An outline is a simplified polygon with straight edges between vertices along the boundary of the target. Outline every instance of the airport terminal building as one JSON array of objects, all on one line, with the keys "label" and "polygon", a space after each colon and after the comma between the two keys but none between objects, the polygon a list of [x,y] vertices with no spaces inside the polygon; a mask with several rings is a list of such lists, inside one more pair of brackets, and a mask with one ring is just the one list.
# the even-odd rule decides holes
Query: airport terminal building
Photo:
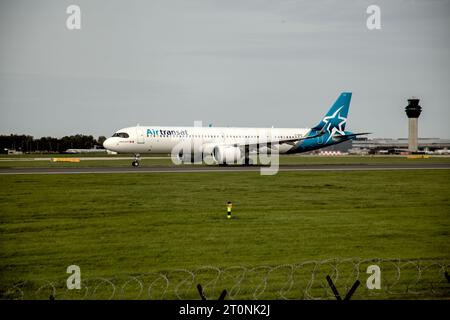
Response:
[{"label": "airport terminal building", "polygon": [[[388,138],[376,138],[372,139],[364,138],[358,138],[353,140],[351,146],[348,150],[349,153],[360,154],[399,154],[408,152],[408,138],[400,138],[396,139]],[[418,138],[418,151],[428,153],[440,153],[444,154],[450,150],[450,139],[432,138]]]},{"label": "airport terminal building", "polygon": [[[400,154],[408,152],[408,138],[400,138],[396,139],[392,138],[375,138],[371,139],[367,138],[358,138],[352,141],[348,141],[315,151],[314,153],[323,153],[329,151],[334,151],[342,153],[357,154]],[[418,138],[418,152],[434,154],[450,154],[450,139],[432,138]]]}]

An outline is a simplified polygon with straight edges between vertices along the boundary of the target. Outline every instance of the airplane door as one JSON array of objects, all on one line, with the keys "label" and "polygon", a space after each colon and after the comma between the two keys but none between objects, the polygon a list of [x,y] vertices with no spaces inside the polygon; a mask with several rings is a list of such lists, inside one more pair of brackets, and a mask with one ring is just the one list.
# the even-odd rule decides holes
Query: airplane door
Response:
[{"label": "airplane door", "polygon": [[137,141],[138,144],[144,144],[145,142],[145,128],[141,127],[137,126],[139,127],[136,127]]}]

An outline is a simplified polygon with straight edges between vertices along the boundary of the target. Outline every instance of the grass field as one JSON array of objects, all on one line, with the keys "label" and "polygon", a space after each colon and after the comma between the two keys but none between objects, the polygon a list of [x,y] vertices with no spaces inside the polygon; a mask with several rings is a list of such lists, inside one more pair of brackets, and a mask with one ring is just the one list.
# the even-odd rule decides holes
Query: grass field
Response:
[{"label": "grass field", "polygon": [[[153,272],[166,272],[181,268],[192,270],[205,265],[225,268],[231,266],[252,266],[289,264],[312,260],[354,258],[450,259],[450,170],[421,170],[416,171],[346,172],[281,172],[274,176],[261,176],[257,173],[219,173],[79,175],[42,175],[0,176],[0,296],[8,298],[8,288],[15,283],[27,280],[30,289],[35,289],[45,280],[62,279],[61,288],[65,285],[66,267],[74,263],[81,267],[83,277],[123,277]],[[233,202],[233,219],[226,220],[225,202],[229,200]],[[97,296],[104,299],[109,293],[105,291],[103,296],[99,287]],[[273,291],[280,287],[275,276]],[[197,298],[194,291],[186,297]],[[272,287],[268,285],[266,292],[270,293]],[[168,293],[165,298],[175,298]],[[252,296],[243,294],[244,299]]]}]

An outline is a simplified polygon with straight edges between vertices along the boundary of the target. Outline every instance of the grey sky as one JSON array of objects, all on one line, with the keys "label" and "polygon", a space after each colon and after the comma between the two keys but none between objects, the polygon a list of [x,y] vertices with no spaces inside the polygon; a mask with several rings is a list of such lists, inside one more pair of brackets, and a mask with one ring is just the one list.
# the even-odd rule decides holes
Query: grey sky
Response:
[{"label": "grey sky", "polygon": [[[342,91],[353,91],[347,129],[357,132],[373,132],[375,137],[405,137],[407,133],[407,119],[403,109],[411,95],[419,97],[424,110],[419,123],[419,136],[424,137],[450,137],[449,121],[450,117],[450,0],[399,0],[307,1],[301,0],[279,1],[186,1],[113,1],[71,0],[9,1],[1,0],[0,8],[0,134],[25,133],[36,136],[60,136],[78,133],[109,136],[119,128],[136,125],[193,125],[193,120],[203,120],[204,124],[212,123],[216,126],[250,126],[309,127],[315,125]],[[66,7],[71,4],[80,5],[82,13],[82,29],[76,32],[66,29]],[[371,31],[366,28],[366,9],[371,3],[381,6],[382,30]]]}]

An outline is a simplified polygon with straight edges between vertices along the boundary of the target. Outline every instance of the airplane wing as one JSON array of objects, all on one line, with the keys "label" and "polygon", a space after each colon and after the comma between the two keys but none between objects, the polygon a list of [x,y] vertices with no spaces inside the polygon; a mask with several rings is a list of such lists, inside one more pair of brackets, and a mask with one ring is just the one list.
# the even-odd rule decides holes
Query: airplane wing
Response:
[{"label": "airplane wing", "polygon": [[237,146],[255,146],[265,144],[283,144],[283,143],[295,145],[296,144],[300,141],[305,140],[312,139],[318,137],[319,137],[325,134],[326,133],[322,130],[317,134],[316,135],[299,138],[295,138],[287,139],[260,141],[256,142],[240,143],[234,145]]},{"label": "airplane wing", "polygon": [[354,133],[350,134],[344,136],[346,137],[354,137],[362,135],[366,135],[371,134],[373,133]]},{"label": "airplane wing", "polygon": [[[247,142],[232,144],[233,146],[237,147],[254,146],[266,144],[285,144],[283,143],[294,145],[301,141],[305,140],[312,139],[322,136],[326,133],[325,130],[320,130],[317,134],[300,138],[283,139],[277,140],[266,140],[268,141],[263,140],[261,141]],[[344,139],[348,140],[357,136],[370,134],[372,133],[350,133],[352,134],[341,135],[337,135],[333,136],[333,139],[337,140]]]}]

